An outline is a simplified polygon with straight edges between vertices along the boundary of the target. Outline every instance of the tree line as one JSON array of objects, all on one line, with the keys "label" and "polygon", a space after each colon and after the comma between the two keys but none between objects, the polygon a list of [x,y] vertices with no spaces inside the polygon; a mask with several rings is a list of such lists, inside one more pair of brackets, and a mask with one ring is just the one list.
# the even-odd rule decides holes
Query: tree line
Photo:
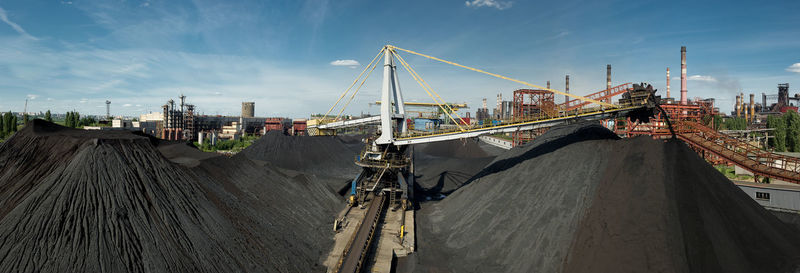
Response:
[{"label": "tree line", "polygon": [[65,122],[65,126],[73,128],[78,128],[84,126],[89,126],[96,125],[98,122],[94,117],[88,116],[81,118],[81,115],[77,112],[72,111],[66,113]]},{"label": "tree line", "polygon": [[770,145],[776,152],[800,152],[800,114],[792,111],[788,111],[781,116],[767,116],[767,128],[774,128],[772,135],[775,137],[768,140]]},{"label": "tree line", "polygon": [[7,136],[12,134],[17,131],[17,117],[10,112],[0,114],[0,138],[4,138]]}]

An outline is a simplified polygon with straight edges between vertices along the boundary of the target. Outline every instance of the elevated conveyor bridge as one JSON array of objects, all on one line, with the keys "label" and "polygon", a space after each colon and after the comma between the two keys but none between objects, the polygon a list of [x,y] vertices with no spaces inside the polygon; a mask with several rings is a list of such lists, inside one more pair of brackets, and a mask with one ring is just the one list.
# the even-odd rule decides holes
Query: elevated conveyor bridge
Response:
[{"label": "elevated conveyor bridge", "polygon": [[676,121],[676,136],[690,145],[695,148],[710,153],[749,171],[753,173],[756,177],[764,177],[781,180],[792,183],[800,184],[800,159],[763,150],[746,142],[716,131],[697,122],[689,121]]}]

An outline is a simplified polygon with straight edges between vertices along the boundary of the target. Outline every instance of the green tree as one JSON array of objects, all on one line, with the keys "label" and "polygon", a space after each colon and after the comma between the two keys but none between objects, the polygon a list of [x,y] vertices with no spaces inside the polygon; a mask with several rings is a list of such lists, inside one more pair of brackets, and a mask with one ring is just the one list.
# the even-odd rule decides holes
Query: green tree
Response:
[{"label": "green tree", "polygon": [[4,131],[6,135],[13,133],[15,130],[16,125],[13,114],[12,114],[10,110],[9,112],[5,113],[4,117]]},{"label": "green tree", "polygon": [[743,130],[747,129],[747,120],[741,117],[732,117],[724,121],[724,127],[729,130]]},{"label": "green tree", "polygon": [[80,126],[81,126],[80,121],[80,116],[78,112],[71,111],[66,113],[65,124],[67,127],[76,128]]},{"label": "green tree", "polygon": [[24,113],[23,116],[23,124],[26,125],[28,124],[30,119],[28,114],[26,113]]},{"label": "green tree", "polygon": [[50,110],[47,110],[46,114],[45,112],[45,120],[49,122],[53,122],[52,121],[51,111]]},{"label": "green tree", "polygon": [[12,131],[15,132],[17,131],[17,127],[18,121],[16,115],[12,115]]},{"label": "green tree", "polygon": [[4,123],[4,121],[5,119],[3,114],[0,114],[0,138],[4,138],[6,134],[6,129]]},{"label": "green tree", "polygon": [[786,128],[786,124],[783,117],[779,116],[771,115],[767,119],[767,127],[774,129],[773,133],[773,138],[769,139],[769,143],[771,147],[773,147],[775,151],[780,152],[786,152],[786,139],[787,133]]},{"label": "green tree", "polygon": [[78,126],[91,126],[96,124],[97,122],[97,120],[95,118],[91,117],[85,117],[79,120],[81,121],[78,122]]},{"label": "green tree", "polygon": [[786,127],[786,144],[788,151],[793,152],[800,152],[800,116],[797,112],[791,111],[787,111],[783,116],[785,121]]}]

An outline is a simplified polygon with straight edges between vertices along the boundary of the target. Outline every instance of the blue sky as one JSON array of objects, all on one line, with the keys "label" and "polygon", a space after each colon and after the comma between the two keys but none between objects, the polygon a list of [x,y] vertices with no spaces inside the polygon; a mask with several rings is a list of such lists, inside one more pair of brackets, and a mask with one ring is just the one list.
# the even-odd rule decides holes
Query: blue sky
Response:
[{"label": "blue sky", "polygon": [[[800,85],[800,1],[511,1],[491,0],[417,1],[319,0],[297,1],[172,1],[141,0],[73,1],[0,1],[0,110],[21,111],[29,97],[29,111],[78,111],[91,114],[105,113],[104,100],[112,100],[112,114],[132,115],[157,110],[162,103],[183,93],[204,114],[239,114],[242,101],[255,101],[258,116],[306,117],[311,113],[325,112],[384,44],[388,43],[541,85],[550,79],[553,88],[563,90],[565,74],[570,74],[572,93],[587,94],[605,88],[605,64],[613,65],[612,83],[648,82],[664,93],[666,67],[671,67],[673,96],[679,96],[680,46],[687,46],[690,97],[715,97],[723,111],[730,111],[736,93],[777,93],[776,84],[788,81],[794,94]],[[512,91],[523,86],[409,55],[401,54],[446,101],[469,103],[473,113],[484,97],[492,104],[498,91],[510,100]],[[378,98],[380,73],[374,72],[346,113],[377,112],[377,108],[368,104]],[[432,101],[403,70],[400,81],[407,101]]]}]

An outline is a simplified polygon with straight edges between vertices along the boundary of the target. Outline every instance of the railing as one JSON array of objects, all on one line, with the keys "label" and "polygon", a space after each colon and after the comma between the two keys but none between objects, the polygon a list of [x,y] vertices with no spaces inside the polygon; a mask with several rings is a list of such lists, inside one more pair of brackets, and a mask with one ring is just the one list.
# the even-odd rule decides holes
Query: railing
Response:
[{"label": "railing", "polygon": [[[586,98],[597,100],[609,100],[613,97],[624,93],[630,90],[632,90],[631,83],[626,83],[611,88],[587,95]],[[569,111],[581,108],[584,106],[591,104],[591,102],[589,101],[575,99],[571,99],[564,103],[557,106],[567,111]]]}]

